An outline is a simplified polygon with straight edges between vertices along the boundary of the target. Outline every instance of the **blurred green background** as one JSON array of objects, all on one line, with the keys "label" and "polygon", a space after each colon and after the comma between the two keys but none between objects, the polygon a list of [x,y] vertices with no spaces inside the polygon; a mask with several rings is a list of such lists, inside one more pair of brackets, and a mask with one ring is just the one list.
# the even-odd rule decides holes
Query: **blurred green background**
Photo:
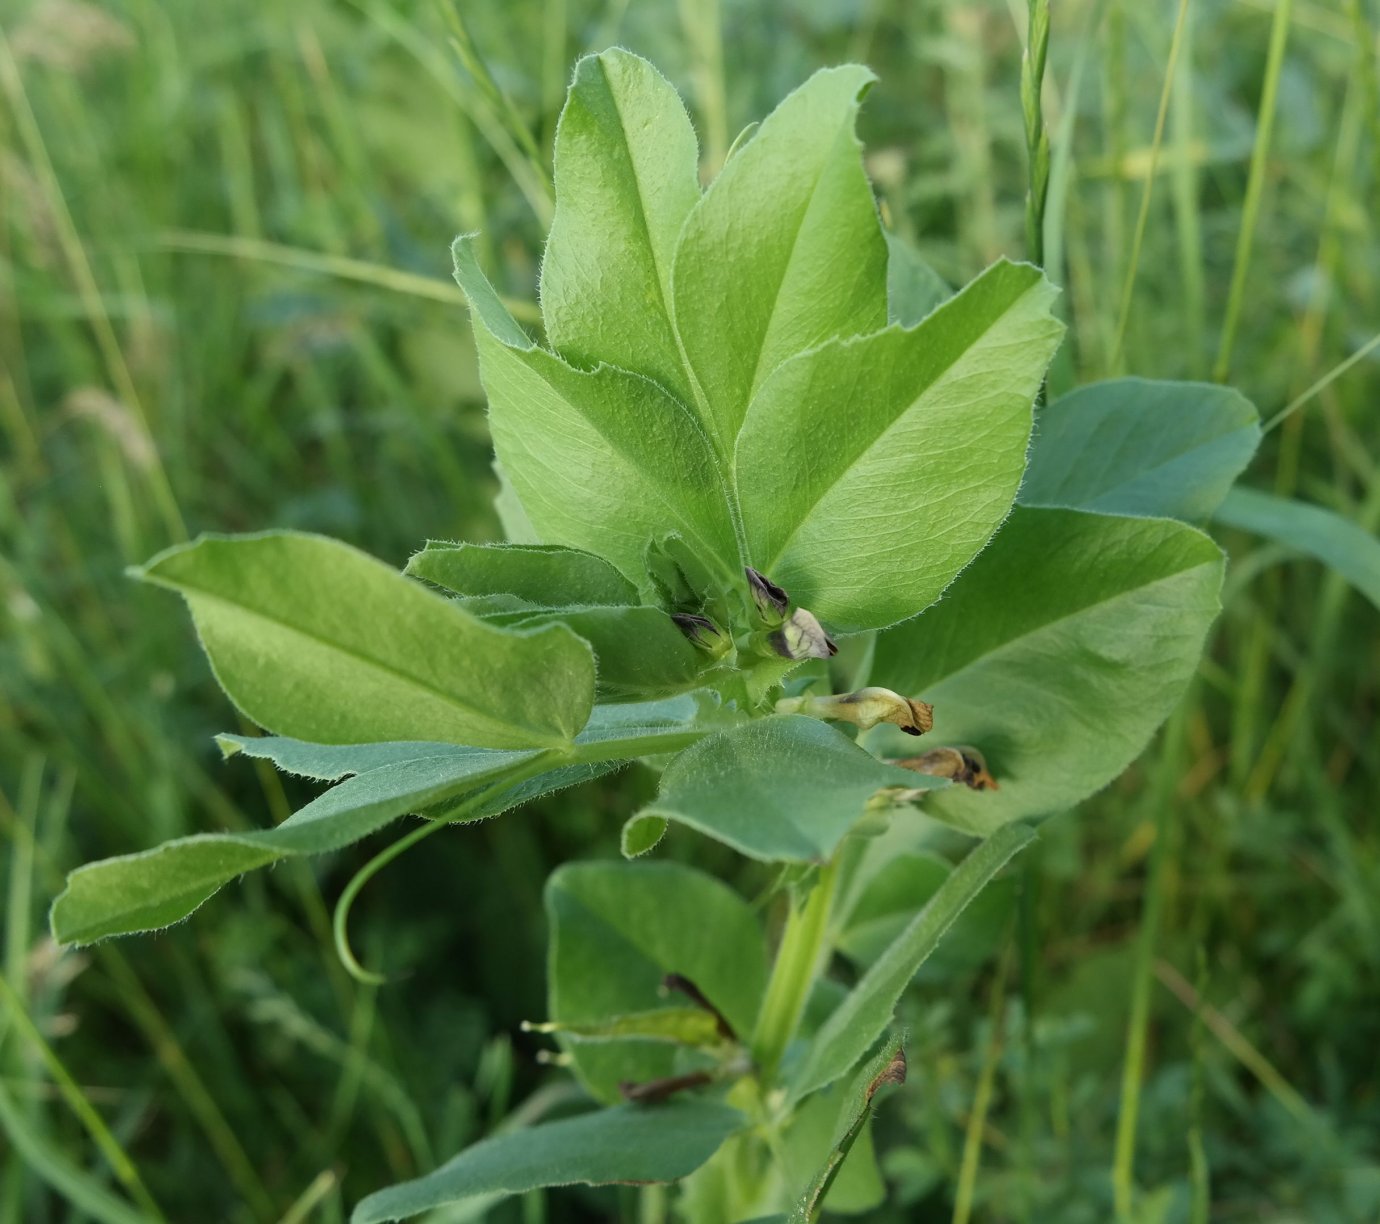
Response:
[{"label": "blurred green background", "polygon": [[[289,526],[334,533],[398,564],[427,537],[496,538],[483,406],[463,304],[447,275],[453,234],[480,230],[501,289],[530,310],[549,201],[543,188],[555,119],[574,57],[619,42],[653,59],[686,94],[711,169],[736,133],[818,66],[858,58],[880,75],[861,118],[871,172],[889,221],[955,283],[1024,246],[1024,139],[1018,89],[1024,5],[947,0],[339,0],[2,1],[0,19],[0,872],[5,898],[0,1093],[0,1224],[87,1220],[82,1187],[130,1184],[120,1150],[171,1221],[341,1220],[364,1192],[434,1165],[539,1093],[533,1114],[569,1091],[517,1024],[544,1014],[542,881],[559,860],[616,854],[616,828],[653,780],[632,774],[435,841],[370,884],[354,913],[360,956],[400,975],[380,991],[347,978],[330,948],[329,907],[351,873],[388,839],[251,877],[166,934],[64,953],[46,937],[45,909],[71,866],[197,830],[252,827],[281,818],[309,792],[247,763],[220,764],[210,736],[235,727],[176,599],[124,580],[122,569],[191,532]],[[1380,1220],[1380,878],[1377,612],[1332,574],[1239,534],[1223,533],[1234,560],[1223,614],[1193,693],[1138,766],[1081,811],[1052,820],[1017,882],[1029,941],[1004,963],[993,940],[940,959],[907,995],[912,1080],[878,1118],[878,1144],[894,1199],[874,1220],[950,1219],[966,1132],[981,1140],[973,1219],[1076,1222],[1112,1219],[1117,1120],[1133,1101],[1137,1220]],[[1375,0],[1189,0],[1166,90],[1177,5],[1110,0],[1055,3],[1046,104],[1055,152],[1049,259],[1072,329],[1050,381],[1054,392],[1120,371],[1176,379],[1226,374],[1269,416],[1325,380],[1267,441],[1247,481],[1330,507],[1373,532],[1380,523],[1380,366],[1371,354],[1328,381],[1380,322],[1380,133]],[[533,1195],[491,1212],[494,1220],[635,1219],[635,1191]],[[754,870],[685,834],[666,850],[759,888]],[[1127,1035],[1138,980],[1149,1012],[1143,1051]],[[1234,269],[1240,280],[1240,324],[1226,326]]]}]

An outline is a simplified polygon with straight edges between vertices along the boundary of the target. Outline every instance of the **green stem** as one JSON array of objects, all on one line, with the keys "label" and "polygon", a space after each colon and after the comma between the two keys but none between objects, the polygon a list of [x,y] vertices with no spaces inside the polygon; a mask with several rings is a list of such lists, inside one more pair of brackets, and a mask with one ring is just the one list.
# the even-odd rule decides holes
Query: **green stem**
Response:
[{"label": "green stem", "polygon": [[837,863],[831,862],[821,867],[815,884],[805,901],[792,907],[777,954],[752,1043],[753,1058],[763,1083],[770,1083],[797,1028],[822,958],[838,872]]},{"label": "green stem", "polygon": [[1027,258],[1043,268],[1045,262],[1044,223],[1050,171],[1050,144],[1042,106],[1042,93],[1048,48],[1050,17],[1048,0],[1028,0],[1026,43],[1023,57],[1020,88],[1025,129],[1028,164],[1028,189],[1026,203]]},{"label": "green stem", "polygon": [[1224,382],[1229,375],[1236,333],[1244,300],[1247,274],[1250,262],[1253,239],[1262,200],[1280,79],[1290,25],[1292,0],[1278,0],[1274,12],[1254,144],[1234,261],[1228,301],[1217,357],[1213,372],[1215,381]]}]

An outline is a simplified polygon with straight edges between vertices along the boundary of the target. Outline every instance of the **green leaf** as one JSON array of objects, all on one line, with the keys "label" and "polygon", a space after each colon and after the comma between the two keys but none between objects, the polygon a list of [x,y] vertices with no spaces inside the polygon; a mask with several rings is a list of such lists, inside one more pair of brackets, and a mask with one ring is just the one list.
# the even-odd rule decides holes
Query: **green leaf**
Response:
[{"label": "green leaf", "polygon": [[841,632],[880,627],[908,618],[932,603],[1001,524],[1019,485],[1031,428],[1033,399],[1063,328],[1050,312],[1055,292],[1037,268],[1000,261],[911,331],[896,327],[859,339],[826,344],[782,366],[753,399],[738,442],[734,470],[752,565],[786,588],[795,600]]},{"label": "green leaf", "polygon": [[943,786],[941,781],[884,764],[827,724],[799,714],[764,718],[710,736],[677,757],[663,773],[658,798],[630,819],[624,833],[625,849],[646,850],[665,821],[684,823],[756,859],[767,861],[819,861],[828,857],[861,815],[869,799],[881,788]]},{"label": "green leaf", "polygon": [[700,197],[697,144],[693,129],[677,92],[649,62],[618,48],[579,60],[556,133],[555,158],[556,208],[542,263],[541,304],[549,342],[571,364],[590,367],[603,361],[652,378],[688,403],[691,395],[671,317],[670,282],[676,243],[687,216]]},{"label": "green leaf", "polygon": [[1047,815],[1079,802],[1117,777],[1138,754],[1181,696],[1198,663],[1207,631],[1218,610],[1223,564],[1222,552],[1203,533],[1175,521],[1113,517],[1076,511],[1018,507],[993,541],[933,610],[879,637],[874,672],[877,682],[934,703],[934,726],[927,743],[977,746],[1001,788],[980,793],[958,785],[926,800],[925,812],[970,832],[986,833],[1009,821]]},{"label": "green leaf", "polygon": [[605,559],[587,552],[555,546],[482,545],[428,541],[424,549],[411,557],[404,571],[462,596],[512,595],[530,604],[545,606],[625,606],[639,603],[636,588]]},{"label": "green leaf", "polygon": [[488,626],[363,552],[324,537],[288,532],[233,537],[207,536],[157,555],[137,576],[178,591],[186,598],[217,679],[242,712],[260,725],[284,735],[328,744],[383,740],[436,740],[496,748],[556,746],[569,742],[587,720],[593,700],[594,663],[590,648],[570,630],[557,626],[521,633]]},{"label": "green leaf", "polygon": [[1009,824],[970,852],[890,947],[875,961],[813,1037],[801,1065],[791,1080],[791,1096],[797,1100],[845,1075],[887,1028],[902,992],[961,912],[996,874],[1035,835],[1027,825]]},{"label": "green leaf", "polygon": [[708,1101],[682,1100],[651,1107],[620,1106],[490,1137],[470,1147],[428,1175],[371,1194],[356,1206],[350,1224],[371,1224],[406,1219],[426,1211],[488,1195],[509,1195],[551,1186],[671,1182],[686,1176],[704,1163],[745,1120],[736,1110]]},{"label": "green leaf", "polygon": [[886,235],[888,250],[887,282],[888,290],[888,322],[912,328],[953,295],[953,290],[909,243],[889,231]]},{"label": "green leaf", "polygon": [[511,543],[519,545],[528,544],[538,544],[540,540],[527,515],[501,464],[495,459],[492,466],[500,487],[493,500],[494,508],[502,527],[505,538]]},{"label": "green leaf", "polygon": [[552,623],[565,624],[592,645],[596,656],[600,695],[621,697],[659,695],[691,685],[708,660],[661,609],[639,606],[636,588],[605,560],[592,554],[558,547],[507,547],[431,544],[411,558],[406,571],[466,597],[463,609],[494,624],[525,630]]},{"label": "green leaf", "polygon": [[738,150],[690,214],[676,251],[673,280],[675,320],[692,373],[704,419],[722,455],[728,456],[752,395],[782,361],[835,337],[867,333],[885,325],[887,249],[853,129],[861,95],[875,77],[866,68],[852,65],[820,71],[784,100]]},{"label": "green leaf", "polygon": [[1255,451],[1261,435],[1254,405],[1233,389],[1209,384],[1124,378],[1085,386],[1047,405],[1040,412],[1029,463],[1018,499],[1024,504],[1077,508],[1110,513],[1204,521],[1212,514]]},{"label": "green leaf", "polygon": [[582,549],[609,559],[626,577],[640,581],[647,544],[671,530],[678,531],[703,559],[733,581],[739,577],[738,551],[718,460],[694,414],[653,381],[610,366],[579,372],[533,344],[508,314],[475,261],[470,239],[462,236],[454,245],[456,276],[471,305],[494,442],[502,467],[542,541]]},{"label": "green leaf", "polygon": [[693,686],[710,659],[692,644],[666,612],[651,606],[625,607],[594,606],[546,607],[528,604],[509,596],[485,596],[463,600],[464,610],[489,622],[511,628],[526,629],[553,623],[565,624],[591,645],[596,655],[598,695],[606,700],[657,697]]},{"label": "green leaf", "polygon": [[738,716],[731,712],[720,712],[716,706],[717,695],[707,690],[651,701],[602,704],[596,706],[585,729],[576,740],[580,745],[605,743],[612,740],[684,734],[698,722],[707,724]]},{"label": "green leaf", "polygon": [[664,611],[651,607],[594,607],[556,610],[514,620],[514,624],[525,627],[546,623],[564,623],[591,644],[596,654],[600,695],[621,697],[658,696],[692,686],[704,668],[708,657],[694,646]]},{"label": "green leaf", "polygon": [[280,736],[248,736],[221,732],[215,738],[225,760],[237,755],[269,760],[282,772],[321,781],[335,781],[391,764],[431,757],[467,757],[478,751],[436,742],[412,741],[325,745]]},{"label": "green leaf", "polygon": [[[333,787],[272,829],[234,834],[201,834],[169,841],[152,850],[105,860],[73,870],[51,910],[51,928],[58,942],[83,944],[116,935],[159,929],[187,917],[222,886],[243,873],[289,855],[318,854],[342,848],[404,815],[433,807],[496,780],[540,756],[535,752],[509,752],[451,747],[448,751],[371,768]],[[420,745],[433,750],[443,746]]]},{"label": "green leaf", "polygon": [[[658,1007],[680,1009],[685,997],[662,993],[664,976],[673,972],[691,980],[740,1035],[751,1034],[767,976],[767,952],[758,920],[750,906],[720,881],[690,868],[670,863],[593,862],[564,865],[549,878],[545,892],[551,940],[548,979],[550,1021],[562,1025],[587,1025]],[[598,1100],[617,1101],[619,1082],[650,1080],[674,1073],[682,1054],[668,1046],[639,1041],[566,1042],[577,1075]]]},{"label": "green leaf", "polygon": [[1380,541],[1350,520],[1325,508],[1244,488],[1231,490],[1215,516],[1216,522],[1252,532],[1322,561],[1358,590],[1376,607],[1380,609]]}]

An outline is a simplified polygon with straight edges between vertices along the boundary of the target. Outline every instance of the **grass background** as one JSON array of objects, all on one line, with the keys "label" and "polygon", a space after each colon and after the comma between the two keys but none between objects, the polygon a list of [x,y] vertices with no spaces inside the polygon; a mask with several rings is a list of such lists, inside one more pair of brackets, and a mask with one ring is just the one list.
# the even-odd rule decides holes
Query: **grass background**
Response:
[{"label": "grass background", "polygon": [[[0,871],[5,904],[0,1040],[0,1224],[122,1218],[112,1196],[179,1221],[339,1221],[365,1191],[433,1165],[537,1096],[534,1112],[568,1092],[516,1025],[543,1014],[541,883],[557,861],[613,853],[619,820],[651,782],[630,776],[440,840],[372,882],[355,911],[357,951],[402,976],[377,992],[346,977],[330,948],[328,905],[379,843],[246,878],[171,932],[74,953],[52,946],[43,915],[67,868],[187,832],[280,820],[306,792],[246,763],[220,764],[210,735],[233,726],[176,600],[123,580],[122,569],[189,532],[291,526],[334,533],[398,564],[426,537],[495,538],[486,428],[465,312],[447,277],[450,236],[479,229],[503,291],[530,308],[549,202],[542,185],[556,116],[573,57],[617,41],[651,57],[688,96],[708,164],[815,66],[861,58],[880,74],[861,118],[871,171],[889,220],[955,283],[1024,246],[1024,142],[1019,89],[1023,5],[942,0],[513,0],[501,3],[4,0],[0,13]],[[1052,820],[1022,874],[1021,947],[957,958],[908,994],[912,1080],[878,1122],[894,1203],[871,1218],[1068,1221],[1175,1220],[1359,1221],[1380,1218],[1380,853],[1376,823],[1377,611],[1320,566],[1228,532],[1227,604],[1193,692],[1138,766],[1079,813]],[[1120,371],[1167,378],[1227,377],[1272,417],[1369,343],[1380,319],[1380,125],[1374,0],[1191,0],[1185,5],[1067,0],[1055,5],[1045,100],[1055,155],[1047,250],[1073,328],[1050,381],[1054,392]],[[1328,506],[1374,532],[1380,523],[1380,365],[1369,355],[1313,394],[1269,437],[1247,481]],[[535,1194],[491,1213],[507,1221],[637,1218],[633,1192]],[[684,837],[672,850],[753,885],[741,863]]]}]

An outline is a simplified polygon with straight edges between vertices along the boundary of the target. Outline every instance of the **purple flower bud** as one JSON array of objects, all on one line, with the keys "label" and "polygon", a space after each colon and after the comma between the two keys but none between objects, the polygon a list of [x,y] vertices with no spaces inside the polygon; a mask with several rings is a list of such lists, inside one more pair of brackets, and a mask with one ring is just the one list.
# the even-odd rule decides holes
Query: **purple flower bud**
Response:
[{"label": "purple flower bud", "polygon": [[719,652],[727,642],[720,629],[709,619],[700,615],[685,613],[672,613],[671,618],[676,625],[695,646],[711,652]]},{"label": "purple flower bud", "polygon": [[786,592],[752,567],[746,567],[745,571],[752,599],[761,616],[771,624],[779,624],[786,614],[790,601]]}]

